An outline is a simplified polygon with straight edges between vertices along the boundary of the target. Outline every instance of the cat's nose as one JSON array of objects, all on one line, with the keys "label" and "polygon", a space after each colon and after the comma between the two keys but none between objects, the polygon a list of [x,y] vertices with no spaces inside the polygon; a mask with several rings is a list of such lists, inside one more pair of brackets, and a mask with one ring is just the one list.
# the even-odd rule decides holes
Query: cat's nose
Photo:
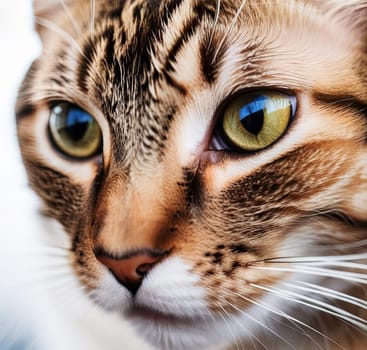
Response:
[{"label": "cat's nose", "polygon": [[109,269],[117,280],[134,294],[136,293],[146,273],[168,253],[167,251],[153,251],[145,250],[142,252],[128,252],[124,254],[122,258],[114,258],[104,253],[100,253],[96,254],[97,259]]}]

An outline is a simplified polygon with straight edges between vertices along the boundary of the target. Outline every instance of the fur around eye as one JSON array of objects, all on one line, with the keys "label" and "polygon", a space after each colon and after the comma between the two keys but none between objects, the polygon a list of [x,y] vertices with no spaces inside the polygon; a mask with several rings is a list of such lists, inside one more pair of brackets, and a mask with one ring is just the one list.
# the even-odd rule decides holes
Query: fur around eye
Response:
[{"label": "fur around eye", "polygon": [[100,128],[97,122],[92,116],[82,109],[66,102],[62,102],[53,106],[50,113],[49,124],[49,132],[53,145],[62,153],[72,158],[80,159],[92,157],[101,151],[102,140],[102,136]]},{"label": "fur around eye", "polygon": [[228,144],[228,150],[233,148],[244,151],[258,151],[267,147],[279,139],[284,133],[294,117],[296,108],[296,97],[275,91],[260,91],[251,93],[242,94],[229,102],[225,108],[221,119],[218,126],[219,130],[216,137],[221,137],[225,140],[220,140],[220,144]]}]

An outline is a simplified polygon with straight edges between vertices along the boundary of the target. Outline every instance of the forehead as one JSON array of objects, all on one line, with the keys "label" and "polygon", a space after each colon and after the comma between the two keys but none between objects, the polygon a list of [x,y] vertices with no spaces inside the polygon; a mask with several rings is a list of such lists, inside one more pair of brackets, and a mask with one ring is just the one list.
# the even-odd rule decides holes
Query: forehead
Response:
[{"label": "forehead", "polygon": [[[55,33],[51,33],[49,42],[45,44],[50,51],[59,50],[53,58],[61,60],[77,49],[77,64],[73,67],[77,72],[78,88],[85,94],[91,91],[103,96],[107,86],[112,84],[119,89],[121,94],[128,93],[122,100],[140,92],[140,88],[158,79],[149,79],[163,76],[172,83],[171,73],[178,69],[177,60],[184,48],[189,47],[195,63],[201,64],[201,71],[210,79],[214,77],[215,70],[223,59],[223,54],[233,46],[242,46],[244,53],[251,51],[258,57],[261,53],[257,48],[269,51],[280,50],[275,43],[280,37],[301,36],[307,32],[313,45],[318,45],[317,36],[332,30],[327,29],[328,18],[324,18],[316,7],[295,0],[239,1],[186,1],[182,0],[160,1],[109,1],[97,1],[94,10],[90,8],[94,2],[79,1],[74,3],[74,17],[81,21],[82,35],[75,36],[69,18],[64,14],[61,26],[74,40],[70,41],[60,40],[60,45],[55,44],[60,38],[55,37]],[[184,93],[185,88],[176,81],[174,85],[179,92]],[[93,82],[99,85],[92,88]]]}]

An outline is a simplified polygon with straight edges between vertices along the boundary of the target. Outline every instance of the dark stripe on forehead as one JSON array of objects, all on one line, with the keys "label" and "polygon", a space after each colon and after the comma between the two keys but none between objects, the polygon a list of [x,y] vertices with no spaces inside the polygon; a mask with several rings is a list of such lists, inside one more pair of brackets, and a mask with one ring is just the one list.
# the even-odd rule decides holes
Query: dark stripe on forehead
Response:
[{"label": "dark stripe on forehead", "polygon": [[118,0],[120,1],[110,1],[110,7],[103,6],[100,10],[98,14],[99,17],[115,19],[121,19],[121,15],[127,1],[123,0]]},{"label": "dark stripe on forehead", "polygon": [[163,28],[167,25],[170,17],[175,10],[182,4],[184,0],[174,0],[168,1],[163,7],[161,13],[157,12],[160,6],[161,1],[154,0],[150,0],[147,5],[149,17],[147,19],[151,24],[151,30],[153,31],[154,35],[161,39],[161,32]]},{"label": "dark stripe on forehead", "polygon": [[87,40],[88,41],[84,44],[83,51],[83,55],[80,62],[77,74],[77,80],[78,86],[81,90],[85,95],[88,91],[88,83],[87,85],[88,77],[90,72],[90,68],[93,64],[95,51],[95,43],[92,37]]},{"label": "dark stripe on forehead", "polygon": [[217,5],[217,1],[204,1],[200,3],[195,5],[194,10],[194,11],[198,16],[203,17],[203,15],[205,15],[212,19],[213,19],[216,17]]},{"label": "dark stripe on forehead", "polygon": [[197,28],[200,24],[200,22],[202,18],[199,16],[192,19],[188,22],[185,25],[181,32],[179,37],[174,44],[168,54],[166,59],[165,68],[167,70],[173,70],[172,63],[173,62],[175,62],[176,56],[184,44],[188,42],[190,38],[194,35]]},{"label": "dark stripe on forehead", "polygon": [[105,57],[104,55],[105,61],[106,63],[109,68],[112,68],[114,63],[115,63],[115,44],[114,33],[114,29],[111,25],[111,27],[107,28],[105,32],[105,38],[107,39],[107,43],[105,51]]},{"label": "dark stripe on forehead", "polygon": [[220,63],[224,61],[222,59],[227,49],[227,43],[224,43],[218,48],[220,41],[210,33],[207,33],[200,44],[200,59],[203,76],[208,83],[214,83],[218,75],[220,68]]},{"label": "dark stripe on forehead", "polygon": [[[184,0],[173,0],[169,1],[161,7],[160,5],[161,1],[154,0],[150,0],[136,6],[133,11],[134,19],[136,26],[136,31],[134,38],[130,44],[124,60],[124,65],[128,67],[136,67],[136,71],[133,73],[137,76],[145,71],[150,69],[151,65],[150,48],[153,47],[156,42],[162,40],[162,31],[168,24],[170,16],[175,10]],[[145,7],[144,17],[141,17],[142,7]],[[139,61],[139,65],[135,65],[136,61]]]},{"label": "dark stripe on forehead", "polygon": [[169,75],[167,71],[164,71],[163,73],[166,80],[168,84],[174,88],[183,95],[187,95],[187,91],[186,87],[181,84],[175,80]]},{"label": "dark stripe on forehead", "polygon": [[[107,44],[105,54],[105,61],[109,69],[114,71],[113,83],[117,84],[121,83],[121,66],[128,71],[135,66],[135,71],[131,72],[138,81],[139,76],[151,68],[150,48],[153,47],[156,42],[161,40],[163,31],[166,27],[174,11],[182,4],[184,0],[173,0],[165,2],[151,0],[137,5],[128,4],[135,7],[134,11],[135,15],[136,33],[127,50],[124,57],[116,57],[116,50],[126,43],[126,35],[122,25],[119,25],[118,33],[113,26],[106,28],[102,34],[91,37],[87,40],[83,47],[83,56],[81,57],[77,75],[78,85],[82,92],[86,94],[89,90],[88,81],[91,80],[92,69],[97,63],[95,62],[96,54],[96,45],[103,39],[107,39]],[[214,17],[216,8],[215,4],[210,5],[206,4],[201,4],[194,7],[194,16],[185,26],[181,34],[167,56],[165,67],[168,70],[172,69],[172,61],[174,61],[176,55],[183,45],[194,33],[204,16]],[[185,88],[182,86],[171,77],[164,73],[166,79],[169,84],[184,94],[186,93]],[[123,11],[123,6],[111,5],[116,8],[116,12]],[[107,12],[103,11],[98,15],[103,16],[108,16]],[[106,77],[111,78],[111,73],[106,71]],[[121,42],[117,39],[121,30]],[[145,17],[140,17],[142,13]],[[135,63],[139,60],[139,64]]]}]

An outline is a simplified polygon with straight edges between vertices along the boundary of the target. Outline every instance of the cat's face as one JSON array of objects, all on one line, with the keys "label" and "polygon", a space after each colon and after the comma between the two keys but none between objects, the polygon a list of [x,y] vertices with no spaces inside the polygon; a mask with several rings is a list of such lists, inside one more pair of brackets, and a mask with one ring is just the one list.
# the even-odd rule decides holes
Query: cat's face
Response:
[{"label": "cat's face", "polygon": [[307,350],[325,343],[332,347],[337,343],[357,349],[362,333],[353,342],[348,336],[354,328],[367,329],[363,308],[364,290],[367,229],[367,118],[366,32],[364,28],[367,6],[365,1],[336,2],[283,0],[161,1],[124,1],[102,0],[94,2],[77,0],[68,4],[35,1],[36,19],[44,48],[41,56],[32,66],[20,92],[17,108],[18,131],[22,153],[32,186],[43,200],[45,213],[61,223],[70,237],[72,265],[87,293],[106,310],[119,311],[130,320],[150,343],[161,349],[194,349],[216,345],[236,344],[247,349],[279,344],[279,349],[296,348],[304,343]]}]

